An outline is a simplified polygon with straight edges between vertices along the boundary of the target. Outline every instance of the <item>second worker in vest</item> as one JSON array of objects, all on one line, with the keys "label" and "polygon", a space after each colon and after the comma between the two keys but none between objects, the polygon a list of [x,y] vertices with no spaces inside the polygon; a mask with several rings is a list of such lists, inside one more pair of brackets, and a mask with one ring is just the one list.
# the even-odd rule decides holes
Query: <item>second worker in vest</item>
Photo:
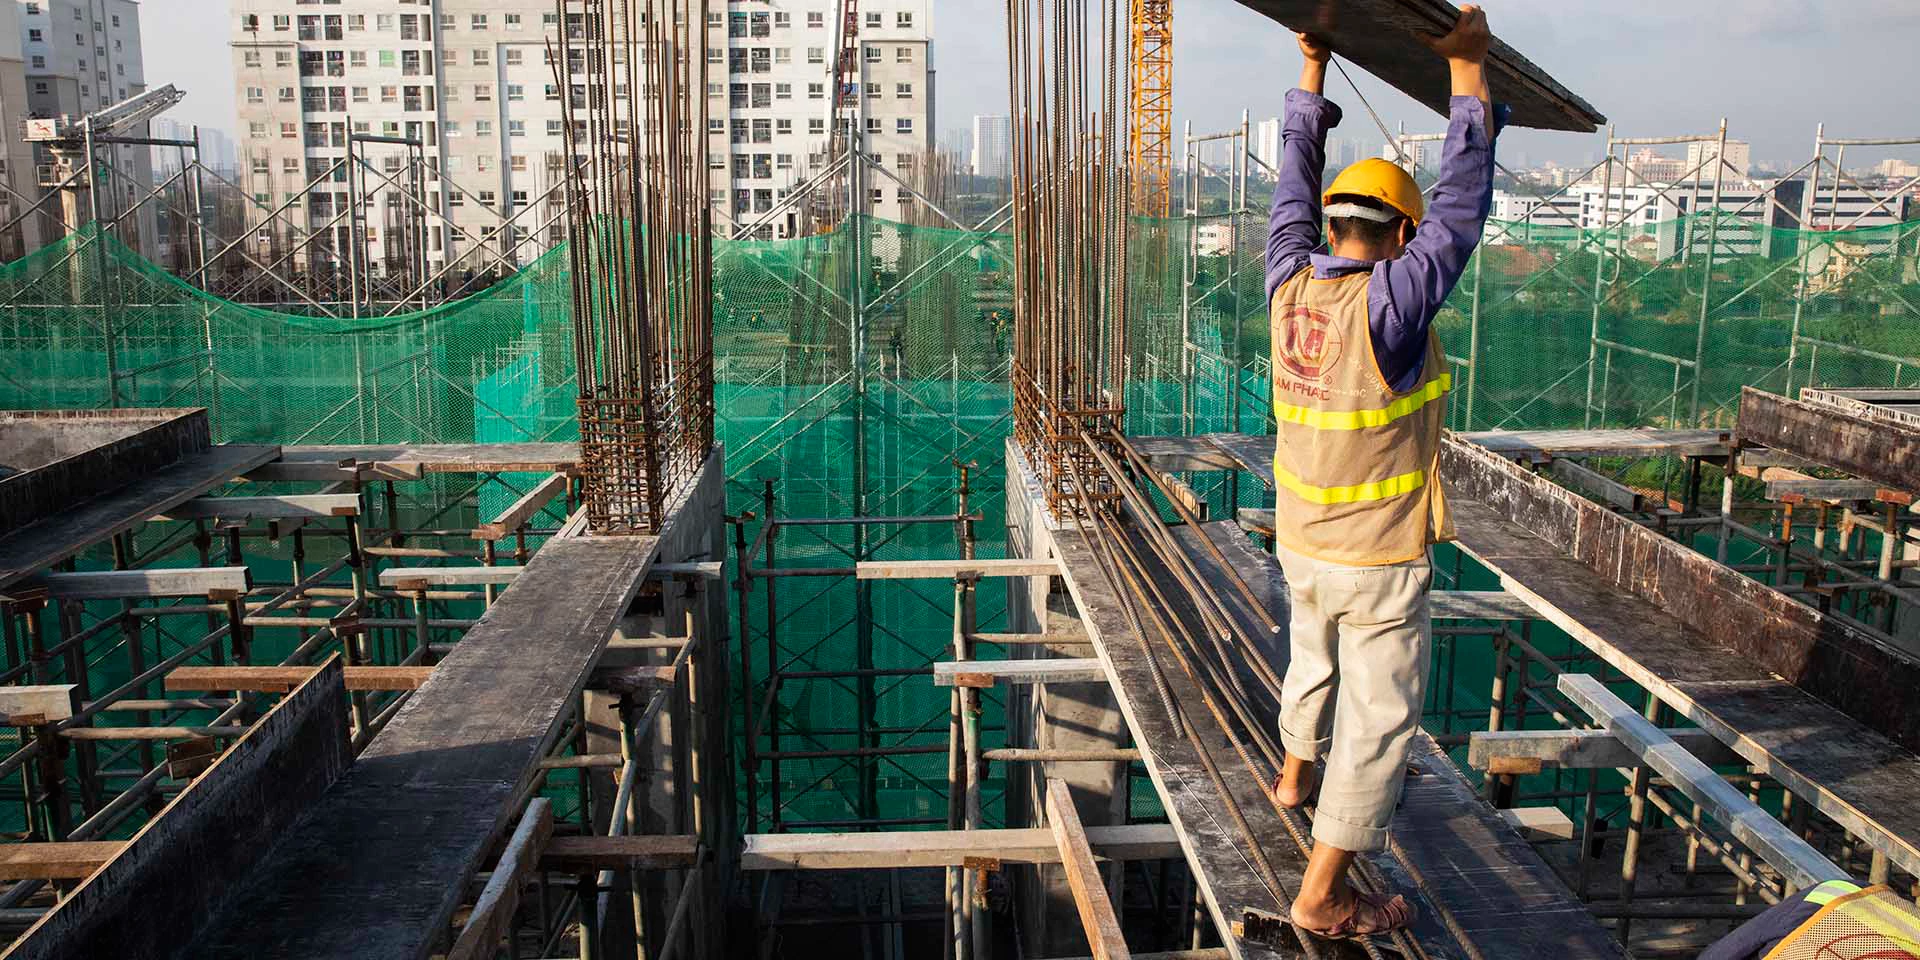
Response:
[{"label": "second worker in vest", "polygon": [[[1326,135],[1342,115],[1322,94],[1330,49],[1307,33],[1297,38],[1305,59],[1299,88],[1287,92],[1282,164],[1271,212],[1266,278],[1271,311],[1273,388],[1276,417],[1276,551],[1290,588],[1290,660],[1284,680],[1280,725],[1287,760],[1274,792],[1285,806],[1303,806],[1318,788],[1310,862],[1291,908],[1294,922],[1324,937],[1379,933],[1410,923],[1414,911],[1404,899],[1362,896],[1345,879],[1356,853],[1382,850],[1401,789],[1410,739],[1421,712],[1429,649],[1430,544],[1452,537],[1436,470],[1450,373],[1431,323],[1467,265],[1489,211],[1495,135],[1506,112],[1491,105],[1482,66],[1490,41],[1485,14],[1469,4],[1450,33],[1427,43],[1450,67],[1450,120],[1430,205],[1406,171],[1383,159],[1361,160],[1321,190]],[[1322,213],[1328,220],[1328,247],[1321,246]]]}]

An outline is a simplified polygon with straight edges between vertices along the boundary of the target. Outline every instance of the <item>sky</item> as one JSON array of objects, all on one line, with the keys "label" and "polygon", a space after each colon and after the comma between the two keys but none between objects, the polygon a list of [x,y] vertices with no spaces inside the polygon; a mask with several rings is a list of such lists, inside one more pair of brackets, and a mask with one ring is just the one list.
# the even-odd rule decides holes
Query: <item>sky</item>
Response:
[{"label": "sky", "polygon": [[[1622,137],[1710,133],[1727,117],[1730,137],[1751,142],[1755,161],[1791,168],[1810,158],[1816,124],[1824,122],[1829,137],[1920,136],[1920,3],[1915,0],[1486,0],[1490,24],[1496,34],[1610,117]],[[1255,120],[1276,115],[1299,70],[1298,52],[1288,31],[1231,0],[1175,0],[1175,130],[1191,121],[1196,132],[1229,130],[1247,110]],[[236,126],[228,6],[223,0],[144,0],[141,6],[148,84],[177,83],[189,96],[169,117],[233,133]],[[1006,113],[1004,13],[1000,0],[934,0],[937,136],[969,127],[973,115]],[[1503,158],[1576,163],[1598,159],[1605,147],[1602,136],[1515,130],[1498,146]],[[1356,70],[1360,90],[1391,128],[1404,119],[1410,132],[1443,130],[1440,116]],[[1351,89],[1335,74],[1327,92],[1348,110],[1337,135],[1379,142],[1379,133]],[[1849,166],[1891,155],[1920,157],[1920,151],[1855,151],[1848,152]]]}]

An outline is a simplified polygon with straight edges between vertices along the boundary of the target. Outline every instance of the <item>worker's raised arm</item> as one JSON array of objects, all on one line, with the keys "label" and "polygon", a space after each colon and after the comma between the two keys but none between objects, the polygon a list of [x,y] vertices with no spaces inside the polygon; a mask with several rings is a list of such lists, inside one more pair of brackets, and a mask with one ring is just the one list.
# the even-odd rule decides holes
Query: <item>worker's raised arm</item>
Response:
[{"label": "worker's raised arm", "polygon": [[1304,58],[1300,86],[1286,93],[1281,162],[1270,213],[1270,230],[1266,253],[1266,293],[1269,300],[1280,283],[1307,266],[1309,254],[1321,245],[1321,218],[1320,199],[1327,131],[1339,123],[1342,111],[1321,96],[1330,51],[1325,45],[1303,33],[1297,39]]},{"label": "worker's raised arm", "polygon": [[1471,5],[1464,7],[1454,31],[1428,44],[1448,60],[1452,83],[1449,124],[1443,148],[1439,178],[1433,188],[1425,216],[1401,256],[1375,266],[1375,289],[1384,296],[1382,329],[1378,329],[1382,365],[1395,389],[1405,389],[1418,381],[1421,361],[1432,321],[1463,273],[1480,238],[1490,209],[1494,166],[1493,141],[1504,121],[1506,107],[1491,105],[1483,65],[1490,38],[1484,12]]}]

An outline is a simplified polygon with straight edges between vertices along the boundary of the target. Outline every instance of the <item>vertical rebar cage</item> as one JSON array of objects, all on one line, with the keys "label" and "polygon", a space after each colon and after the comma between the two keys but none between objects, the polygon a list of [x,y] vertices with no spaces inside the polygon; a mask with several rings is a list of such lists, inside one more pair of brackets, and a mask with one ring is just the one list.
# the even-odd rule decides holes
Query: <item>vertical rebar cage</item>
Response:
[{"label": "vertical rebar cage", "polygon": [[1128,6],[1115,0],[1090,3],[1056,0],[1007,0],[1013,197],[1015,350],[1013,363],[1015,435],[1056,514],[1111,493],[1090,447],[1124,423],[1125,359],[1127,355],[1129,189],[1126,121],[1128,99],[1120,81],[1128,72]]},{"label": "vertical rebar cage", "polygon": [[568,229],[584,492],[589,528],[595,534],[632,535],[658,531],[669,496],[694,474],[713,443],[713,360],[711,306],[711,216],[707,198],[707,1],[703,0],[556,0],[563,27],[550,54],[557,81],[567,90],[561,106],[570,142],[571,167],[567,181]]}]

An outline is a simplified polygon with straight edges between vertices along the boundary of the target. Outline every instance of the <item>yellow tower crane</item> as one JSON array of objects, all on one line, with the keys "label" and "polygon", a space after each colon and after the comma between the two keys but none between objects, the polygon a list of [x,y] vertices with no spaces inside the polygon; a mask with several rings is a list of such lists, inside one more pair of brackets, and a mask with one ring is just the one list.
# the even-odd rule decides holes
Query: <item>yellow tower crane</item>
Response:
[{"label": "yellow tower crane", "polygon": [[1130,140],[1129,152],[1135,213],[1166,218],[1172,213],[1172,0],[1130,0],[1131,12]]}]

